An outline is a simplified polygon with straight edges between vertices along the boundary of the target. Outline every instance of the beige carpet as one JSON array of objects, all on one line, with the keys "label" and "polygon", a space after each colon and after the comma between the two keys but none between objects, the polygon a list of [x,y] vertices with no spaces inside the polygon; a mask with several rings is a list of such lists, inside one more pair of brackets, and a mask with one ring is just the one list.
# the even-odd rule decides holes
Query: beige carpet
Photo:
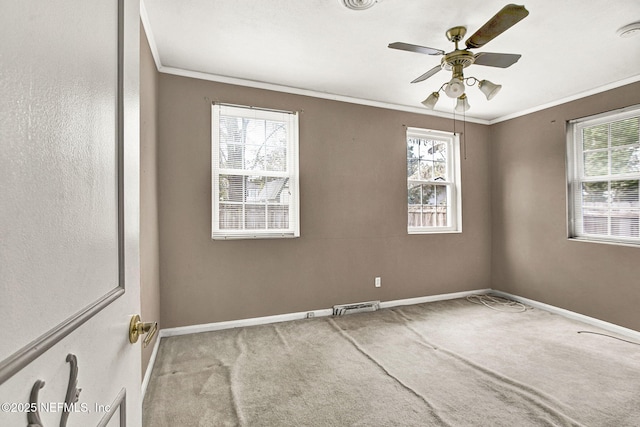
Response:
[{"label": "beige carpet", "polygon": [[640,346],[603,336],[576,332],[585,331],[606,332],[538,309],[521,313],[498,312],[462,299],[409,306],[332,318],[321,318],[166,338],[162,340],[143,406],[144,427],[179,426],[613,426],[640,426]]}]

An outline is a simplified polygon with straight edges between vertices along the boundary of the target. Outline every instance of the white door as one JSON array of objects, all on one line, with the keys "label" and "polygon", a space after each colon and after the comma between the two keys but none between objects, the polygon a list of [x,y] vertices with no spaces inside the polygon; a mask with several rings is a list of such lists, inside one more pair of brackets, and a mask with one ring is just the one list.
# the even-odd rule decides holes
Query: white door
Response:
[{"label": "white door", "polygon": [[129,321],[139,310],[139,178],[139,124],[138,101],[139,71],[139,2],[135,0],[0,0],[0,413],[0,426],[141,426],[140,383],[141,342],[130,344],[128,337]]}]

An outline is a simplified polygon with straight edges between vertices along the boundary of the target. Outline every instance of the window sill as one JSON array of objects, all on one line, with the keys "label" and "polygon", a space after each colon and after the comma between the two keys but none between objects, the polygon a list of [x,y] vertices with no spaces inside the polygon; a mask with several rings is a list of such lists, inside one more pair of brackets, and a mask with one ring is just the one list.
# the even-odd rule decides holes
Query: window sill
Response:
[{"label": "window sill", "polygon": [[463,230],[446,229],[448,230],[429,229],[431,230],[408,230],[408,235],[420,235],[441,234],[461,234]]},{"label": "window sill", "polygon": [[574,242],[593,243],[609,245],[629,247],[638,248],[640,247],[640,242],[634,243],[636,242],[620,241],[614,241],[597,239],[584,237],[568,237],[566,240]]},{"label": "window sill", "polygon": [[240,233],[232,235],[226,234],[212,234],[212,240],[220,241],[229,240],[247,240],[270,239],[289,239],[298,238],[300,234],[286,233],[280,233],[276,234],[272,233],[260,233],[256,234],[252,233]]}]

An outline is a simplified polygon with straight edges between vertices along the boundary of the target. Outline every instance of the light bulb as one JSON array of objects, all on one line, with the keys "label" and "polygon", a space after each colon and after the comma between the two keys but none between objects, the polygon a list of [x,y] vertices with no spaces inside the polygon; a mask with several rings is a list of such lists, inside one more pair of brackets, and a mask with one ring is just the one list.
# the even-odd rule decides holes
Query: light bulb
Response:
[{"label": "light bulb", "polygon": [[491,100],[500,90],[502,86],[501,85],[497,85],[487,80],[483,80],[478,83],[478,87],[481,91],[486,96],[487,100]]},{"label": "light bulb", "polygon": [[463,80],[457,77],[453,77],[450,81],[446,86],[444,90],[447,96],[453,98],[457,98],[461,96],[465,92],[465,88]]},{"label": "light bulb", "polygon": [[466,94],[462,94],[461,96],[457,98],[456,107],[455,106],[455,111],[461,113],[468,111],[470,108],[470,106],[468,102]]},{"label": "light bulb", "polygon": [[433,110],[439,98],[439,96],[438,92],[434,92],[428,96],[422,103],[425,107],[431,110]]}]

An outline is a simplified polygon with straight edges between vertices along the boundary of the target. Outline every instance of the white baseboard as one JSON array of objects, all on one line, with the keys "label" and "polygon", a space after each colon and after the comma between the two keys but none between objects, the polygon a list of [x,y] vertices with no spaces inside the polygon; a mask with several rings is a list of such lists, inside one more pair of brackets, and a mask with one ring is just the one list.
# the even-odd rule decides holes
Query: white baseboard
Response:
[{"label": "white baseboard", "polygon": [[640,342],[640,332],[588,316],[540,302],[500,291],[492,290],[489,293],[513,300],[535,308],[541,309],[574,320],[614,333],[627,337]]},{"label": "white baseboard", "polygon": [[283,322],[308,318],[310,313],[315,317],[331,316],[333,312],[333,309],[322,309],[318,310],[312,310],[305,312],[300,312],[277,315],[220,322],[163,329],[159,333],[161,338],[195,333],[208,332],[234,328],[266,324]]},{"label": "white baseboard", "polygon": [[395,300],[383,302],[380,303],[380,308],[388,308],[397,306],[412,305],[430,302],[441,301],[462,298],[472,295],[483,294],[491,292],[490,288],[477,290],[460,292],[413,298],[399,300]]},{"label": "white baseboard", "polygon": [[[527,305],[553,313],[633,339],[640,342],[640,332],[571,311],[504,292],[490,289],[482,289],[471,291],[467,291],[429,296],[381,302],[379,308],[386,308],[462,298],[472,295],[489,293],[523,303]],[[308,318],[310,313],[315,317],[324,317],[333,315],[333,309],[321,309],[315,310],[254,318],[243,319],[228,321],[163,329],[159,331],[152,354],[145,375],[142,385],[142,397],[144,397],[154,364],[161,339],[167,337],[250,326],[283,322]]]},{"label": "white baseboard", "polygon": [[158,350],[161,339],[160,333],[156,337],[153,350],[147,366],[141,387],[141,391],[142,401],[144,399],[153,368],[154,368]]},{"label": "white baseboard", "polygon": [[[332,309],[320,309],[315,310],[254,318],[243,319],[228,321],[163,329],[158,332],[160,337],[168,337],[195,333],[215,331],[234,328],[266,324],[283,322],[308,318],[310,313],[315,317],[321,317],[330,316],[334,313]],[[380,308],[388,308],[397,306],[418,304],[428,302],[440,301],[459,298],[463,298],[469,295],[487,293],[491,289],[482,289],[480,290],[468,291],[414,298],[388,301],[380,303]]]}]

